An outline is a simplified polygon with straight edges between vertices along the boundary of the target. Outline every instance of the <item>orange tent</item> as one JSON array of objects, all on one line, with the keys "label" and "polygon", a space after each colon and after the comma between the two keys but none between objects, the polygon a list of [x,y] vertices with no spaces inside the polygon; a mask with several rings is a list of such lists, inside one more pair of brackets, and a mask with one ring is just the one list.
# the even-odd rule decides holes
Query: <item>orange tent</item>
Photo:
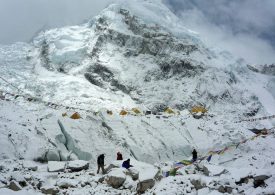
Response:
[{"label": "orange tent", "polygon": [[80,119],[81,117],[79,113],[77,112],[76,112],[69,118],[74,119]]},{"label": "orange tent", "polygon": [[192,106],[191,113],[199,113],[199,112],[203,113],[203,114],[207,112],[207,109],[201,106],[194,106],[193,108]]},{"label": "orange tent", "polygon": [[175,112],[170,108],[166,108],[164,112],[170,114],[175,114]]},{"label": "orange tent", "polygon": [[137,108],[132,108],[132,111],[136,114],[141,114],[141,111]]},{"label": "orange tent", "polygon": [[120,115],[124,116],[128,114],[128,112],[124,110],[121,110]]}]

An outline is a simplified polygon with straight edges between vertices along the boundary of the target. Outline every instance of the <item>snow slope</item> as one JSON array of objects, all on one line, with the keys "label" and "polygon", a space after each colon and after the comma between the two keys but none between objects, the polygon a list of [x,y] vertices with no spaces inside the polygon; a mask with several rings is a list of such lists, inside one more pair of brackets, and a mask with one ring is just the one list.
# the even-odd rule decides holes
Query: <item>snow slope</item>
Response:
[{"label": "snow slope", "polygon": [[[0,47],[1,76],[11,84],[0,79],[0,90],[5,92],[35,96],[39,101],[31,102],[8,95],[0,101],[0,160],[5,159],[47,160],[47,154],[56,154],[60,160],[70,160],[75,159],[88,160],[95,163],[98,154],[105,153],[107,163],[112,162],[117,151],[121,151],[125,156],[149,163],[180,160],[190,158],[192,149],[196,148],[201,156],[212,150],[216,150],[254,135],[247,129],[258,128],[270,128],[275,126],[275,120],[237,123],[233,122],[253,116],[255,118],[275,114],[274,77],[252,72],[243,60],[237,59],[227,52],[209,48],[196,33],[186,28],[172,12],[159,1],[134,1],[121,1],[108,7],[99,15],[85,24],[49,30],[41,33],[30,44],[20,43]],[[200,119],[196,119],[188,112],[195,105],[204,105],[208,110],[208,114]],[[150,110],[157,114],[145,115],[132,115],[122,116],[118,113],[123,109],[130,110],[136,107],[143,111]],[[49,108],[42,102],[50,102],[80,109]],[[255,152],[251,147],[240,149],[239,153],[249,155]],[[170,115],[163,112],[166,107],[170,107],[179,113]],[[76,121],[68,117],[78,111],[82,118]],[[273,138],[261,140],[272,145]],[[238,167],[242,162],[229,164],[233,167]],[[264,155],[271,156],[272,151],[268,150]],[[113,115],[108,115],[107,110],[113,111]],[[263,166],[263,171],[271,168]],[[67,116],[61,115],[67,112]]]}]

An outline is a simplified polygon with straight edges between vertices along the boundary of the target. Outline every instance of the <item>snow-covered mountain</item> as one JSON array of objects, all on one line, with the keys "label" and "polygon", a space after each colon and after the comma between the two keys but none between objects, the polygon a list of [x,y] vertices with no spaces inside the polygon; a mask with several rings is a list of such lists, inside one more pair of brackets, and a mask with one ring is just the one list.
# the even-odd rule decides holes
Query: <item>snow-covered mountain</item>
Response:
[{"label": "snow-covered mountain", "polygon": [[[49,160],[49,156],[54,155],[60,160],[69,160],[78,159],[95,161],[98,154],[106,153],[107,162],[111,162],[116,151],[122,151],[124,155],[149,163],[178,160],[190,157],[192,148],[196,148],[202,156],[210,150],[218,149],[252,136],[254,134],[247,129],[258,128],[271,128],[275,121],[269,121],[246,123],[234,123],[248,117],[260,117],[274,114],[275,110],[274,88],[275,84],[274,75],[265,75],[251,71],[243,60],[236,59],[230,53],[211,48],[201,41],[199,35],[185,27],[172,12],[159,1],[141,1],[133,0],[110,5],[99,15],[85,24],[49,30],[40,33],[30,44],[22,43],[0,47],[1,76],[10,83],[0,80],[0,89],[9,101],[0,100],[0,147],[0,160],[7,159]],[[151,110],[158,115],[119,116],[121,109],[130,110],[137,107],[142,111]],[[194,118],[189,112],[193,106],[205,106],[208,111],[207,115],[199,119]],[[258,154],[258,150],[248,145],[237,150],[236,155],[247,151],[246,161],[252,155]],[[6,94],[6,92],[28,95],[37,98],[35,102],[29,102],[22,98],[15,98]],[[79,109],[69,110],[65,108],[54,109],[44,105],[44,101]],[[79,112],[82,118],[74,121],[68,117],[75,112]],[[178,114],[166,114],[162,112],[169,106]],[[268,151],[266,155],[272,160],[274,156]],[[107,110],[113,111],[113,115],[107,114]],[[270,169],[262,165],[263,170]],[[80,111],[89,109],[91,112]]]}]

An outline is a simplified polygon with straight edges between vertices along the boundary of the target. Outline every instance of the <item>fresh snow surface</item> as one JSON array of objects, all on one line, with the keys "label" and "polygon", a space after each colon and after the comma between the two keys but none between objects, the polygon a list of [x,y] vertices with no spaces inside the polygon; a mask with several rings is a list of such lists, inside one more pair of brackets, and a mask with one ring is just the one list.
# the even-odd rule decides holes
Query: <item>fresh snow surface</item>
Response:
[{"label": "fresh snow surface", "polygon": [[[29,190],[31,191],[22,190],[17,192],[15,191],[13,191],[9,189],[3,188],[4,189],[0,189],[0,194],[7,195],[37,195],[38,193],[34,191]],[[41,194],[40,192],[39,194]]]},{"label": "fresh snow surface", "polygon": [[[220,194],[218,187],[230,186],[233,194],[274,194],[275,173],[274,169],[275,155],[274,132],[239,145],[239,147],[226,151],[223,155],[213,155],[210,163],[203,161],[194,165],[183,167],[177,171],[183,175],[173,177],[161,178],[162,173],[169,171],[177,161],[190,160],[193,148],[197,149],[199,157],[206,156],[210,150],[219,150],[255,135],[249,129],[271,128],[275,126],[275,119],[248,122],[234,123],[244,119],[275,115],[275,76],[252,72],[243,60],[234,58],[230,53],[208,47],[194,31],[185,28],[179,19],[159,0],[120,0],[105,9],[97,16],[85,24],[43,31],[30,43],[18,43],[11,45],[0,45],[0,76],[10,84],[0,78],[0,194],[33,194],[42,193],[41,185],[52,190],[60,189],[59,193],[78,194],[135,194],[139,182],[152,179],[156,181],[154,187],[146,191],[147,194]],[[126,174],[123,186],[117,189],[110,187],[102,174],[95,175],[97,155],[105,153],[105,165],[115,164],[119,174]],[[139,179],[135,182],[121,166],[122,162],[114,160],[119,150],[125,159],[130,158],[134,169],[139,172]],[[245,177],[255,177],[261,175],[271,176],[265,182],[267,186],[254,188],[252,179],[239,186],[235,182]],[[62,169],[68,163],[89,162],[89,169],[71,173],[67,170],[60,172],[48,172]],[[202,105],[209,111],[199,119],[194,118],[190,112],[193,106]],[[27,184],[20,192],[14,192],[6,189],[12,180]],[[5,93],[10,93],[34,97],[36,101],[28,101],[26,97],[16,97]],[[204,164],[213,173],[208,176],[202,171]],[[203,189],[195,189],[194,179],[201,182]],[[82,118],[75,120],[69,117],[77,111]],[[172,108],[176,114],[163,113],[166,107]],[[123,116],[119,114],[121,110],[125,110],[131,114]],[[130,110],[137,107],[142,113],[137,114]],[[64,107],[48,106],[50,102]],[[149,109],[154,114],[144,115]],[[37,165],[38,171],[29,170]],[[46,162],[55,159],[63,162]],[[224,171],[220,176],[212,176]]]},{"label": "fresh snow surface", "polygon": [[65,162],[53,161],[49,161],[48,164],[48,170],[49,172],[53,172],[64,171],[65,169],[66,164]]}]

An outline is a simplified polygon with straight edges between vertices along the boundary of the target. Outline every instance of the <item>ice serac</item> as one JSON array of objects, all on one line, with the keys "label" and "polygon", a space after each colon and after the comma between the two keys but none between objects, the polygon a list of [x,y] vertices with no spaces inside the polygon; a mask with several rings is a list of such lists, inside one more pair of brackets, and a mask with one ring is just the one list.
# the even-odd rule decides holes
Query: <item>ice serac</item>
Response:
[{"label": "ice serac", "polygon": [[[67,149],[77,155],[77,157],[81,160],[91,160],[92,156],[89,152],[83,151],[81,149],[76,142],[76,139],[73,138],[72,135],[69,134],[60,120],[58,120],[58,123],[62,132],[64,135],[66,140],[65,143]],[[76,132],[75,138],[79,137],[77,135],[78,133],[78,135],[82,132]],[[75,130],[77,130],[76,128]]]}]

